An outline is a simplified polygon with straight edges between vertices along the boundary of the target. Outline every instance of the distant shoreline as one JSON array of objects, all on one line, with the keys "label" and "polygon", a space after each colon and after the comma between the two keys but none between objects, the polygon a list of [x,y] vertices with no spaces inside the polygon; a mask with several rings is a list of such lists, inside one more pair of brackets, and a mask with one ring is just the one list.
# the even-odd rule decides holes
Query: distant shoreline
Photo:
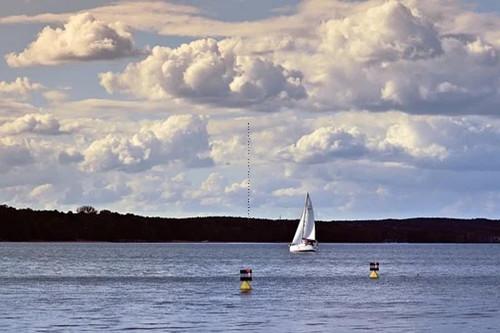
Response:
[{"label": "distant shoreline", "polygon": [[[276,220],[239,217],[207,217],[173,218],[146,217],[130,214],[122,214],[106,211],[87,213],[78,213],[24,209],[18,209],[2,205],[0,209],[0,242],[103,242],[148,243],[166,242],[177,243],[289,243],[299,220]],[[319,243],[496,243],[500,243],[500,221],[485,219],[419,218],[399,219],[340,221],[317,222],[316,226]]]}]

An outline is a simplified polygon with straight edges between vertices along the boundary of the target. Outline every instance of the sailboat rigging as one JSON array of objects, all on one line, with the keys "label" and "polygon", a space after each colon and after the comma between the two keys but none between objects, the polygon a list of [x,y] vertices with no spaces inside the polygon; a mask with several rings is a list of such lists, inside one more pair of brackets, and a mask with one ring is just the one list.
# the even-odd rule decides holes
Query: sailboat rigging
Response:
[{"label": "sailboat rigging", "polygon": [[289,248],[290,252],[296,253],[301,252],[316,252],[318,248],[318,243],[316,239],[316,235],[314,215],[312,204],[309,193],[307,193],[303,212],[298,226],[291,244]]}]

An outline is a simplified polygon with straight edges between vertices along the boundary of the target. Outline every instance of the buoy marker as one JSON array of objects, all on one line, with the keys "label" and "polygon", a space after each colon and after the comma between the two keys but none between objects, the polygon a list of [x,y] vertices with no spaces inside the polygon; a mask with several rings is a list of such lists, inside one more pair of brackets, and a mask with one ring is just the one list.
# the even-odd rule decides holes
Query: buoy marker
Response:
[{"label": "buoy marker", "polygon": [[370,276],[369,274],[370,279],[378,279],[379,277],[379,272],[378,274],[379,268],[379,263],[377,262],[370,262]]},{"label": "buoy marker", "polygon": [[252,279],[252,269],[248,268],[246,268],[240,270],[240,290],[242,293],[246,293],[251,291],[252,289],[251,283]]}]

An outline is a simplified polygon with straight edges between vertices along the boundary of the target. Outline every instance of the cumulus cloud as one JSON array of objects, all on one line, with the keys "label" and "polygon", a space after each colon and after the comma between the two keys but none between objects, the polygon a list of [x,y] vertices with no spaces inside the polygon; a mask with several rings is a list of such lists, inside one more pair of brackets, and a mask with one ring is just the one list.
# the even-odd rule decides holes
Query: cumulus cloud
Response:
[{"label": "cumulus cloud", "polygon": [[410,9],[398,1],[389,1],[379,6],[374,6],[361,13],[357,13],[342,19],[333,19],[328,21],[321,27],[320,32],[322,39],[320,47],[329,53],[333,53],[339,56],[345,55],[359,62],[393,61],[402,59],[411,60],[425,59],[440,55],[442,51],[438,33],[431,23],[424,18],[416,16]]},{"label": "cumulus cloud", "polygon": [[210,154],[214,162],[222,164],[230,164],[231,162],[239,160],[243,156],[242,154],[245,150],[246,141],[245,143],[242,136],[235,136],[225,139],[215,139],[210,142],[211,150]]},{"label": "cumulus cloud", "polygon": [[90,13],[82,13],[69,18],[68,22],[61,28],[52,28],[49,26],[45,27],[38,35],[36,39],[26,49],[19,53],[9,53],[5,57],[7,64],[12,67],[21,67],[37,65],[53,65],[73,61],[81,61],[111,59],[136,55],[140,52],[135,49],[132,37],[126,26],[119,22],[108,23],[95,19]]},{"label": "cumulus cloud", "polygon": [[[389,151],[394,148],[401,149],[411,158],[407,163],[420,167],[456,170],[470,169],[475,170],[495,170],[500,166],[499,149],[496,143],[500,138],[500,128],[498,124],[494,125],[483,120],[462,118],[444,117],[430,117],[426,118],[407,119],[394,124],[387,128],[386,134],[379,147]],[[406,160],[397,154],[392,159],[402,161]]]},{"label": "cumulus cloud", "polygon": [[[313,125],[309,130],[303,129],[294,144],[282,148],[274,155],[279,159],[309,165],[320,164],[327,165],[341,160],[362,161],[369,163],[395,163],[415,168],[457,170],[496,170],[500,165],[500,150],[496,143],[500,138],[500,124],[487,121],[481,118],[473,119],[462,117],[430,116],[410,116],[399,113],[392,113],[390,118],[373,115],[364,120],[365,115],[357,114],[358,119],[354,121],[344,115],[336,118],[335,122],[343,123],[343,127]],[[280,145],[277,141],[272,145]]]},{"label": "cumulus cloud", "polygon": [[291,158],[297,162],[310,163],[319,163],[338,158],[356,158],[361,156],[367,152],[365,144],[365,139],[361,133],[355,128],[346,129],[330,127],[322,127],[309,134],[303,136],[292,146],[288,150],[285,155],[289,154]]},{"label": "cumulus cloud", "polygon": [[10,82],[4,81],[0,81],[0,97],[8,98],[12,98],[25,99],[30,96],[30,94],[36,91],[42,90],[44,88],[42,84],[34,82],[32,82],[29,78],[25,77],[17,77],[15,81]]},{"label": "cumulus cloud", "polygon": [[58,120],[51,115],[47,114],[27,114],[12,121],[8,121],[0,125],[0,133],[9,135],[25,133],[42,134],[51,135],[55,135],[63,133],[61,126]]},{"label": "cumulus cloud", "polygon": [[[356,217],[439,213],[443,207],[454,207],[454,215],[481,211],[482,202],[496,201],[487,194],[495,192],[500,173],[500,123],[496,116],[500,102],[500,21],[497,14],[474,13],[454,0],[419,0],[325,1],[303,1],[287,15],[253,22],[222,22],[204,17],[198,9],[159,2],[121,2],[89,10],[94,18],[81,25],[105,25],[122,37],[109,37],[121,41],[110,53],[133,54],[130,37],[119,34],[114,22],[124,22],[130,29],[196,37],[225,36],[232,38],[199,40],[176,47],[156,47],[142,60],[133,62],[120,71],[100,74],[101,85],[111,94],[128,94],[138,100],[103,100],[63,101],[67,97],[24,78],[0,84],[0,169],[8,176],[0,177],[2,199],[8,202],[36,202],[48,198],[58,205],[85,201],[110,204],[110,209],[161,214],[246,213],[246,123],[252,122],[252,146],[253,178],[252,207],[259,216],[298,215],[305,191],[311,191],[319,213],[329,217]],[[82,27],[74,39],[78,45],[59,43],[69,34],[70,14],[0,18],[0,24],[30,21],[67,23],[65,27],[50,29],[51,54],[43,59],[53,63],[109,57],[107,52],[94,49],[82,55],[75,50],[94,43],[101,46],[102,35],[85,40]],[[38,108],[19,102],[40,89],[57,119],[41,119]],[[207,119],[191,116],[173,116],[163,121],[151,120],[182,110],[221,113],[220,107],[240,107],[244,109]],[[78,128],[78,135],[50,136],[69,128]],[[282,111],[269,114],[244,112],[258,108]],[[29,48],[25,50],[33,62],[42,63]],[[213,163],[210,168],[191,169]],[[12,55],[20,61],[22,53]]]},{"label": "cumulus cloud", "polygon": [[[155,47],[150,56],[140,62],[132,63],[121,73],[106,72],[100,75],[101,85],[110,93],[119,92],[150,99],[181,98],[196,103],[208,103],[224,106],[250,106],[257,109],[267,103],[274,102],[268,109],[282,109],[289,106],[332,111],[351,109],[363,109],[373,111],[399,110],[414,114],[494,114],[500,98],[498,77],[500,73],[499,43],[488,34],[452,23],[453,15],[468,14],[467,10],[456,3],[433,5],[428,2],[390,0],[363,2],[334,2],[334,11],[321,11],[311,4],[301,6],[295,16],[297,26],[323,21],[317,29],[285,29],[279,32],[273,31],[266,34],[256,31],[254,35],[220,40],[204,39],[185,44],[177,48]],[[483,32],[494,29],[495,25],[484,25]],[[323,2],[316,7],[331,7]],[[453,10],[440,12],[450,6]]]},{"label": "cumulus cloud", "polygon": [[302,82],[302,76],[300,72],[287,69],[280,65],[259,57],[240,56],[227,49],[223,48],[220,43],[213,39],[204,39],[185,44],[173,49],[166,47],[154,47],[151,54],[141,62],[129,64],[123,72],[118,74],[109,72],[100,74],[100,83],[109,93],[124,92],[149,99],[182,98],[204,102],[232,106],[250,105],[275,100],[284,102],[304,98],[306,94]]},{"label": "cumulus cloud", "polygon": [[187,166],[203,166],[209,165],[211,161],[208,157],[208,136],[206,128],[206,121],[199,117],[188,115],[175,115],[164,121],[142,126],[133,136],[114,134],[110,134],[93,142],[83,153],[82,169],[89,171],[105,171],[114,169],[129,172],[134,172],[146,170],[156,165],[165,165],[177,162]]},{"label": "cumulus cloud", "polygon": [[323,108],[333,110],[341,108],[365,109],[374,111],[396,109],[411,113],[440,113],[444,114],[463,113],[495,113],[495,106],[500,99],[498,88],[498,76],[500,72],[500,64],[498,60],[498,49],[490,42],[478,35],[447,34],[440,25],[434,24],[432,15],[425,16],[417,3],[405,5],[402,1],[391,0],[381,4],[373,3],[369,9],[325,22],[319,30],[320,43],[317,51],[316,60],[319,65],[305,66],[304,73],[306,80],[312,80],[318,84],[312,93]]},{"label": "cumulus cloud", "polygon": [[[385,150],[392,151],[394,148],[396,151],[400,149],[409,155],[417,159],[428,158],[439,160],[443,160],[449,155],[445,145],[435,142],[439,140],[433,140],[432,137],[436,138],[436,134],[439,130],[432,121],[422,120],[415,120],[411,121],[407,120],[392,125],[387,129],[385,137],[380,143],[379,146]],[[442,122],[442,125],[449,126],[451,123]]]}]

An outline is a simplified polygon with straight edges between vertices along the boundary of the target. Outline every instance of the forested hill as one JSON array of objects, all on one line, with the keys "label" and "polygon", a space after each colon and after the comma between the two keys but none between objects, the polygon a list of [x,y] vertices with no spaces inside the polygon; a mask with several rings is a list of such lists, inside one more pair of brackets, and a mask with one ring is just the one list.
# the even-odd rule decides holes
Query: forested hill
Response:
[{"label": "forested hill", "polygon": [[[66,213],[55,211],[36,211],[29,209],[16,209],[2,205],[0,209],[0,241],[77,241],[144,242],[201,241],[224,242],[291,242],[298,220],[283,220],[249,219],[237,217],[204,217],[175,219],[167,218],[143,217],[131,214],[119,214],[108,211],[94,212]],[[500,243],[500,221],[481,219],[468,220],[440,218],[415,218],[402,220],[342,221],[318,222],[316,226],[319,242],[413,242]]]}]

